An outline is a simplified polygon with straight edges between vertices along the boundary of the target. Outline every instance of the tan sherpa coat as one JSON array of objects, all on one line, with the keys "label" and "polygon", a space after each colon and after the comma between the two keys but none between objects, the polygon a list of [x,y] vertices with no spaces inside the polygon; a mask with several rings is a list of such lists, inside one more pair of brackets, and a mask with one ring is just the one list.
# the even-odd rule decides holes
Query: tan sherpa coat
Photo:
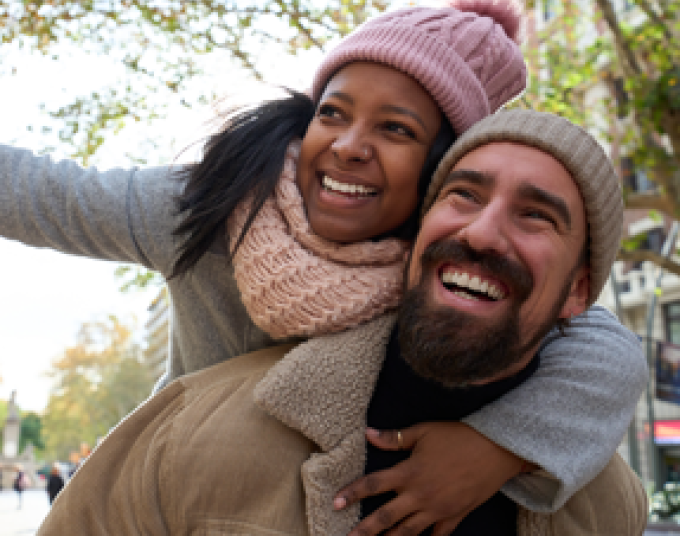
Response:
[{"label": "tan sherpa coat", "polygon": [[[58,497],[38,536],[148,535],[216,536],[221,534],[270,536],[283,535],[344,536],[358,522],[358,505],[340,513],[332,510],[332,498],[341,487],[363,474],[365,455],[365,413],[380,369],[394,318],[388,315],[350,332],[308,341],[297,346],[287,345],[257,351],[176,380],[132,414],[106,438]],[[646,496],[635,475],[617,455],[599,476],[555,514],[535,514],[520,507],[518,536],[641,536],[646,523]]]}]

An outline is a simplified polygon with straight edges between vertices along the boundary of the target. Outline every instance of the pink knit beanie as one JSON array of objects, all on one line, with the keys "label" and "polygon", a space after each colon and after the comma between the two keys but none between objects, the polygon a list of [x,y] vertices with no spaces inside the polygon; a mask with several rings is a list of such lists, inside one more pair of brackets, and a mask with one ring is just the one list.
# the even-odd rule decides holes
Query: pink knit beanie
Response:
[{"label": "pink knit beanie", "polygon": [[522,9],[516,0],[451,0],[448,7],[416,7],[403,9],[381,15],[366,22],[340,42],[324,59],[314,78],[311,95],[315,101],[319,99],[329,79],[343,66],[354,61],[370,61],[383,63],[402,71],[417,80],[432,96],[450,121],[456,133],[460,134],[476,122],[492,113],[509,100],[518,96],[525,88],[527,75],[526,67],[517,42],[522,18]]}]

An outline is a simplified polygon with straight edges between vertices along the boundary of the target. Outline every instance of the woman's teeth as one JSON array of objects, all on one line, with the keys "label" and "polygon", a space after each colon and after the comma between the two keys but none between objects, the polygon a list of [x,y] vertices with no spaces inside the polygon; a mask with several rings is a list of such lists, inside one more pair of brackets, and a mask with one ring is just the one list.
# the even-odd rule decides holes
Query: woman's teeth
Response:
[{"label": "woman's teeth", "polygon": [[331,192],[345,195],[360,196],[373,196],[377,195],[377,189],[371,188],[356,184],[348,184],[337,181],[325,175],[323,176],[322,183],[323,188]]}]

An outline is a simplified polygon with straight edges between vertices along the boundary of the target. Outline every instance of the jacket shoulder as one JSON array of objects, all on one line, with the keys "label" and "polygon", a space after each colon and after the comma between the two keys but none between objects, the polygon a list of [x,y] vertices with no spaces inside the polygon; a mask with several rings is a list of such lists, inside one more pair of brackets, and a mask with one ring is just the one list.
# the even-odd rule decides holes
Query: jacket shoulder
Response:
[{"label": "jacket shoulder", "polygon": [[542,534],[548,536],[588,536],[594,534],[624,536],[642,536],[646,527],[648,511],[647,496],[638,476],[619,455],[615,454],[603,471],[587,485],[579,491],[561,508],[553,514],[536,514],[524,512],[520,517],[519,535],[532,534]]},{"label": "jacket shoulder", "polygon": [[226,360],[210,367],[183,376],[172,382],[181,384],[184,391],[189,394],[203,391],[227,382],[231,382],[236,378],[264,373],[296,346],[291,343],[269,347]]}]

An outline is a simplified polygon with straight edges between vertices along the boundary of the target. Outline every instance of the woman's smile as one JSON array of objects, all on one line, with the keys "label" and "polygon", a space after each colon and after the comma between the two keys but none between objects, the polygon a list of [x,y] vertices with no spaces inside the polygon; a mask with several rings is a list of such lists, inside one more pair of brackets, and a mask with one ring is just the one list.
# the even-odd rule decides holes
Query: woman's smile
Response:
[{"label": "woman's smile", "polygon": [[310,224],[315,233],[327,239],[344,243],[366,240],[395,230],[409,218],[418,204],[418,183],[426,157],[440,127],[441,113],[431,96],[410,76],[385,65],[367,62],[355,62],[341,69],[329,82],[319,102],[316,113],[303,140],[298,164],[297,179],[305,204]]}]

